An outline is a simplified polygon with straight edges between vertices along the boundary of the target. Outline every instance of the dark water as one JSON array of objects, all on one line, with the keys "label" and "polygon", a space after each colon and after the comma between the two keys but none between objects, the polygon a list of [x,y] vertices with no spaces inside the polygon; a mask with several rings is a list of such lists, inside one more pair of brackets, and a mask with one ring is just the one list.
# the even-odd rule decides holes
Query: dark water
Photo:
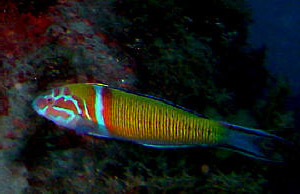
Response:
[{"label": "dark water", "polygon": [[[93,0],[47,1],[8,0],[0,3],[0,153],[0,191],[7,193],[33,192],[116,193],[164,192],[205,193],[274,193],[278,192],[295,193],[299,192],[299,121],[299,109],[297,91],[299,87],[297,54],[299,47],[297,2],[251,2],[253,13],[243,1],[200,1],[180,1],[173,0],[161,1],[143,1],[133,0],[111,1]],[[233,152],[212,147],[201,147],[182,149],[154,149],[122,141],[81,136],[40,116],[32,109],[31,104],[36,96],[49,89],[71,83],[86,83],[84,82],[103,83],[166,99],[214,119],[253,128],[258,128],[286,139],[290,144],[277,147],[273,150],[284,158],[282,162],[269,162],[249,157]],[[251,20],[256,21],[250,29]]]},{"label": "dark water", "polygon": [[268,49],[266,60],[269,68],[271,71],[280,75],[284,75],[289,80],[295,94],[299,94],[300,82],[299,78],[300,66],[298,58],[300,47],[299,48],[300,38],[298,33],[300,29],[298,24],[300,20],[299,9],[300,5],[299,1],[291,0],[286,1],[280,0],[274,1],[249,1],[249,5],[251,6],[254,23],[250,26],[250,35],[249,39],[254,46],[260,46],[265,45]]}]

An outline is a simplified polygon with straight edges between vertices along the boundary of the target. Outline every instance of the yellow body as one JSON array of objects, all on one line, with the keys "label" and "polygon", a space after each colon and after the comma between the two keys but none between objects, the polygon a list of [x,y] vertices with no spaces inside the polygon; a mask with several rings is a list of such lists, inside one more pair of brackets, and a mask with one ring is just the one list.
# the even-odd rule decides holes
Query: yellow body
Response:
[{"label": "yellow body", "polygon": [[147,97],[141,96],[110,88],[111,96],[111,107],[104,107],[106,108],[110,108],[110,116],[104,121],[111,120],[107,126],[111,135],[136,140],[147,141],[147,143],[160,144],[217,144],[224,133],[224,127],[219,122],[200,117],[192,113],[173,106],[161,101]]}]

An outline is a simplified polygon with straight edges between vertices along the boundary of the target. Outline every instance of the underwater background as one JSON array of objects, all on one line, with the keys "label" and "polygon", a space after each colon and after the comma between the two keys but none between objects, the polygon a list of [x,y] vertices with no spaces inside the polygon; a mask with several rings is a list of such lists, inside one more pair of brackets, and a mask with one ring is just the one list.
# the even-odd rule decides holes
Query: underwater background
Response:
[{"label": "underwater background", "polygon": [[[272,69],[272,62],[268,46],[258,46],[253,40],[255,29],[250,29],[252,41],[249,37],[249,29],[257,17],[246,0],[206,0],[200,1],[154,0],[5,0],[0,3],[0,193],[141,193],[234,193],[298,193],[300,189],[299,184],[300,163],[299,107],[299,96],[297,79],[282,75]],[[155,149],[117,140],[91,138],[77,135],[37,115],[31,107],[32,100],[39,94],[51,88],[71,83],[82,83],[84,82],[103,83],[163,98],[212,118],[248,127],[261,129],[284,138],[291,142],[289,149],[279,148],[284,158],[282,163],[267,162],[251,158],[225,150],[203,147],[183,149]],[[298,72],[291,69],[294,76]]]}]

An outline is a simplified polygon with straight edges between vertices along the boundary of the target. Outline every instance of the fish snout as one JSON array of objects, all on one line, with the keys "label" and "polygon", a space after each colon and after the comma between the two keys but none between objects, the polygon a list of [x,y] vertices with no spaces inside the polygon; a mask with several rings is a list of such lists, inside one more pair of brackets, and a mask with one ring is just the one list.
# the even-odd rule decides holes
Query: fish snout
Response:
[{"label": "fish snout", "polygon": [[53,98],[49,97],[37,97],[33,102],[33,104],[32,104],[35,109],[43,109],[47,106],[53,104],[53,100],[54,102]]}]

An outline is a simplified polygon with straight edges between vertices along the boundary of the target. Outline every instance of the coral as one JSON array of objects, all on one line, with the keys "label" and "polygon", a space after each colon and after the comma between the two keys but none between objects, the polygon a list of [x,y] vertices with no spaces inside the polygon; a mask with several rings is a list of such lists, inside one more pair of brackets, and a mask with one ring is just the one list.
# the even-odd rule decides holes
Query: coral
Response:
[{"label": "coral", "polygon": [[8,0],[7,4],[2,7],[3,10],[0,14],[1,25],[0,29],[1,45],[0,51],[1,50],[5,52],[2,52],[0,58],[5,57],[10,58],[17,57],[21,57],[40,47],[47,42],[47,38],[44,33],[45,33],[47,29],[53,22],[51,17],[44,15],[34,16],[30,13],[19,13],[18,9],[14,3]]}]

